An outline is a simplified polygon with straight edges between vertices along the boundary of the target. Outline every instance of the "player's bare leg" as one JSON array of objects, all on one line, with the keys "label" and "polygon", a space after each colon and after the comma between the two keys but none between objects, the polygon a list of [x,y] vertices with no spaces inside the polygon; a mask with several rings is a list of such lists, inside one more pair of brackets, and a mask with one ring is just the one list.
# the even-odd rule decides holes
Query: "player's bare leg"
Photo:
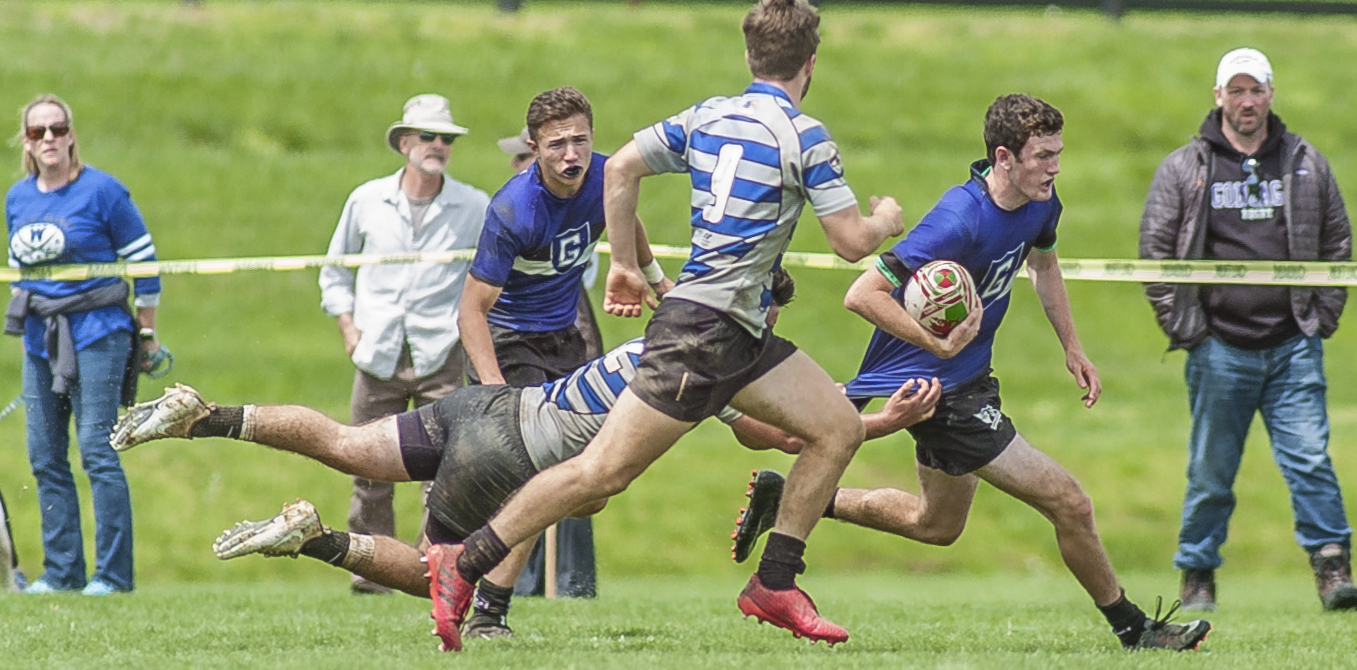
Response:
[{"label": "player's bare leg", "polygon": [[920,495],[893,488],[861,489],[841,488],[835,495],[833,507],[833,518],[857,525],[894,534],[931,545],[947,546],[955,542],[964,529],[979,479],[974,473],[956,477],[917,463]]},{"label": "player's bare leg", "polygon": [[804,571],[805,541],[828,504],[841,476],[863,438],[865,431],[855,409],[824,371],[800,350],[738,393],[730,404],[752,417],[803,438],[805,443],[785,483],[776,522],[767,542],[758,570],[736,601],[744,614],[792,631],[795,636],[832,644],[848,640],[847,630],[821,617],[808,595],[795,586],[795,576]]},{"label": "player's bare leg", "polygon": [[1028,443],[1021,435],[1017,435],[1009,446],[993,461],[976,472],[978,476],[1002,491],[1028,504],[1044,515],[1053,524],[1062,558],[1069,569],[1098,606],[1107,606],[1121,598],[1122,590],[1098,534],[1094,520],[1092,502],[1074,477],[1054,460]]}]

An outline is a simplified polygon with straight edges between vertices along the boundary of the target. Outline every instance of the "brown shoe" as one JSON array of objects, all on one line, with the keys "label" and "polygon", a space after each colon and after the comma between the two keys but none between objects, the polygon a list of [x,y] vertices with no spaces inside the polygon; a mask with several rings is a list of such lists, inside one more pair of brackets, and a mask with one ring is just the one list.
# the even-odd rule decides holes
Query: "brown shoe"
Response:
[{"label": "brown shoe", "polygon": [[1324,610],[1329,611],[1357,609],[1357,587],[1352,582],[1349,551],[1338,544],[1332,543],[1326,545],[1311,555],[1311,564],[1315,574],[1318,591]]},{"label": "brown shoe", "polygon": [[1213,611],[1217,610],[1215,592],[1214,571],[1209,569],[1188,569],[1183,571],[1180,595],[1183,610]]}]

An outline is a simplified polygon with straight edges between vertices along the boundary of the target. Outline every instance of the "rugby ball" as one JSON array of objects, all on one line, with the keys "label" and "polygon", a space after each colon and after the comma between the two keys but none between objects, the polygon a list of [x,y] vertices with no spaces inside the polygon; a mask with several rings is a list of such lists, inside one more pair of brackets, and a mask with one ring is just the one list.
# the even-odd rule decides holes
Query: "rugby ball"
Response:
[{"label": "rugby ball", "polygon": [[911,276],[905,287],[902,302],[906,311],[930,332],[940,337],[944,337],[973,311],[980,308],[981,304],[972,277],[964,267],[952,261],[940,260],[925,264]]}]

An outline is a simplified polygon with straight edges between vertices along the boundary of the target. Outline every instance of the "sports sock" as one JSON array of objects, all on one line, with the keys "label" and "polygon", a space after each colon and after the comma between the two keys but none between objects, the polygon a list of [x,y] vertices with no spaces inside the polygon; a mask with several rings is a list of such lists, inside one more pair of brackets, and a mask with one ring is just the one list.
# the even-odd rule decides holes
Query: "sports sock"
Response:
[{"label": "sports sock", "polygon": [[1134,646],[1139,640],[1145,629],[1146,616],[1140,608],[1126,598],[1123,589],[1118,600],[1109,605],[1098,608],[1108,621],[1117,636],[1125,647]]},{"label": "sports sock", "polygon": [[347,532],[335,532],[327,527],[321,535],[303,544],[299,550],[300,554],[320,560],[334,566],[340,566],[347,557],[350,549],[350,538]]},{"label": "sports sock", "polygon": [[774,532],[769,534],[757,573],[762,585],[771,590],[786,590],[794,587],[796,575],[804,573],[806,567],[802,558],[806,546],[805,542],[788,535]]},{"label": "sports sock", "polygon": [[192,427],[190,432],[193,437],[220,437],[237,438],[242,434],[244,419],[244,407],[235,406],[231,407],[212,407],[208,416],[196,422]]},{"label": "sports sock", "polygon": [[483,578],[479,583],[474,597],[473,606],[478,611],[497,616],[504,616],[509,609],[512,596],[514,590],[512,586],[508,587],[500,586]]},{"label": "sports sock", "polygon": [[840,489],[836,488],[821,518],[835,519],[834,512],[837,494]]},{"label": "sports sock", "polygon": [[457,570],[464,579],[471,583],[478,583],[483,576],[506,558],[510,550],[489,525],[480,528],[467,537],[464,542],[465,550],[459,557],[457,563]]}]

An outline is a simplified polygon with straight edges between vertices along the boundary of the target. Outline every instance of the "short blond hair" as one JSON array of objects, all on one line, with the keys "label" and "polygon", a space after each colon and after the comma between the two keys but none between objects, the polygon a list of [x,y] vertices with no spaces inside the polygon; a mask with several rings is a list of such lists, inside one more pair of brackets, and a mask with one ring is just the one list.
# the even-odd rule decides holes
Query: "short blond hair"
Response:
[{"label": "short blond hair", "polygon": [[[17,137],[18,144],[22,147],[28,129],[27,116],[30,111],[37,106],[45,104],[55,105],[63,111],[67,123],[74,133],[74,123],[72,110],[66,102],[54,94],[41,94],[22,107],[20,121],[20,131]],[[69,176],[73,180],[84,167],[79,155],[78,144],[73,138],[70,150],[71,167]],[[24,147],[21,152],[22,167],[28,174],[36,175],[40,172],[37,159]]]}]

